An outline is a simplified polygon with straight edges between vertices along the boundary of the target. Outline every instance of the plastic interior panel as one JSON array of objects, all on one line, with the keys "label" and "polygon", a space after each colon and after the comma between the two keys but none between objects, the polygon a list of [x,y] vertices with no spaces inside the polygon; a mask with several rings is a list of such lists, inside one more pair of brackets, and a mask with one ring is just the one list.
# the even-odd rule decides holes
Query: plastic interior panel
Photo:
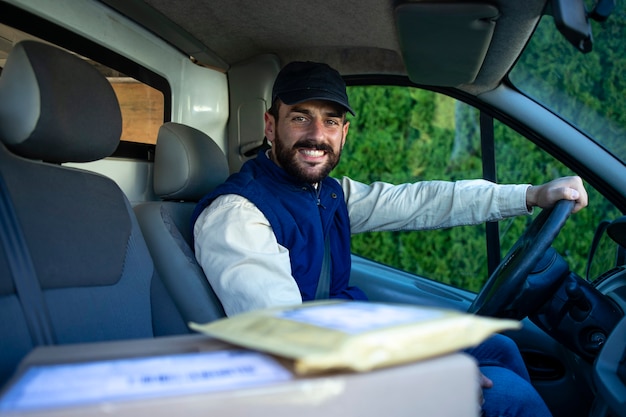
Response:
[{"label": "plastic interior panel", "polygon": [[230,110],[228,159],[231,172],[238,171],[245,160],[243,153],[254,148],[262,143],[264,136],[264,113],[271,105],[271,91],[274,80],[280,70],[280,62],[275,55],[265,54],[230,67],[228,74],[230,93]]},{"label": "plastic interior panel", "polygon": [[[445,3],[413,3],[399,5],[395,11],[401,47],[410,79],[415,83],[440,86],[456,86],[474,81],[481,67],[491,40],[499,13],[497,8],[489,4]],[[439,46],[433,49],[433,45]]]},{"label": "plastic interior panel", "polygon": [[609,408],[619,417],[626,417],[626,376],[626,349],[624,345],[624,340],[626,340],[626,318],[625,316],[612,332],[599,356],[596,360],[594,372],[594,379],[598,390],[598,394],[604,401]]}]

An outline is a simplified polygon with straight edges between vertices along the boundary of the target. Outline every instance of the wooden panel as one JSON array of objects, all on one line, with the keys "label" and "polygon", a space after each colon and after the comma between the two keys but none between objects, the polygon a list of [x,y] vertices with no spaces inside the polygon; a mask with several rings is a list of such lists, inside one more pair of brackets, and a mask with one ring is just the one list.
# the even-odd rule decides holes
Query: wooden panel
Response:
[{"label": "wooden panel", "polygon": [[155,144],[158,131],[163,122],[164,110],[164,101],[163,94],[159,91],[149,86],[128,78],[109,78],[109,79],[118,98],[122,113],[123,125],[122,140],[127,141]]}]

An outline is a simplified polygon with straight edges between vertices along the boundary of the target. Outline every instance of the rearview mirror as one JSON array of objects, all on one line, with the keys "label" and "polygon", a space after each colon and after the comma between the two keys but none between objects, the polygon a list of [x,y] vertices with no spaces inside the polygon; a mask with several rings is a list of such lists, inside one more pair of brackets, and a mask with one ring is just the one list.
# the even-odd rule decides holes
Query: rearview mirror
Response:
[{"label": "rearview mirror", "polygon": [[591,27],[583,0],[551,0],[552,14],[557,28],[571,44],[584,53],[591,52],[593,43]]},{"label": "rearview mirror", "polygon": [[598,0],[590,12],[587,11],[584,0],[553,0],[550,2],[551,12],[558,30],[563,34],[568,41],[578,49],[584,53],[589,53],[592,49],[593,39],[591,25],[589,19],[592,19],[601,22],[605,21],[612,12],[615,7],[615,0]]}]

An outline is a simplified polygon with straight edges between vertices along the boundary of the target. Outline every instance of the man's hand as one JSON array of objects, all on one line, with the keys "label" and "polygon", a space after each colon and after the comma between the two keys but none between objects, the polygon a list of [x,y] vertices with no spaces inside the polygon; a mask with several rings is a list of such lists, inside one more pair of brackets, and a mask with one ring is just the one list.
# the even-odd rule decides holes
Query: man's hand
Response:
[{"label": "man's hand", "polygon": [[483,389],[488,389],[493,387],[493,381],[487,377],[481,372],[479,372],[479,382],[481,389],[479,392],[479,404],[481,405],[480,409],[482,409],[482,405],[484,404],[484,400]]},{"label": "man's hand", "polygon": [[490,378],[486,377],[482,372],[479,375],[479,380],[481,388],[485,389],[486,388],[492,388],[493,386],[493,382]]},{"label": "man's hand", "polygon": [[563,199],[576,201],[572,213],[577,212],[588,205],[588,197],[581,178],[577,176],[559,178],[539,186],[532,186],[528,188],[526,196],[526,203],[529,208],[536,206],[543,208],[548,208],[553,206],[558,201]]}]

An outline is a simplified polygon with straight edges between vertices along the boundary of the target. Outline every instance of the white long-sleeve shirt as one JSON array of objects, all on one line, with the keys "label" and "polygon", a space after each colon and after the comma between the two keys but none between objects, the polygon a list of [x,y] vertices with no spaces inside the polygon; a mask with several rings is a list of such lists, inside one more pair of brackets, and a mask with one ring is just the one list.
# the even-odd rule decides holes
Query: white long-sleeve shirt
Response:
[{"label": "white long-sleeve shirt", "polygon": [[[292,276],[288,249],[278,244],[269,222],[260,210],[248,200],[238,195],[222,195],[201,213],[194,226],[195,255],[212,287],[221,301],[227,316],[259,308],[300,304],[302,300],[296,282]],[[345,177],[339,181],[343,189],[350,219],[351,230],[353,234],[371,231],[418,230],[443,228],[481,223],[529,213],[526,203],[526,191],[529,185],[500,185],[482,180],[470,180],[453,182],[439,181],[429,181],[398,185],[379,182],[367,185]]]}]

